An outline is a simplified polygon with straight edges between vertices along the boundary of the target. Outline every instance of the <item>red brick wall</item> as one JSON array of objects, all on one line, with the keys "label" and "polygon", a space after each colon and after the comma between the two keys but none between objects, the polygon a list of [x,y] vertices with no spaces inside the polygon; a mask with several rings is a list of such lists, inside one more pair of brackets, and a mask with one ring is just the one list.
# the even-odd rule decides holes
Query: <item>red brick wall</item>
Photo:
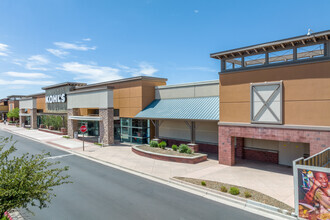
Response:
[{"label": "red brick wall", "polygon": [[241,138],[237,137],[236,140],[236,153],[235,151],[236,157],[241,158],[243,158],[244,144],[244,138]]},{"label": "red brick wall", "polygon": [[311,156],[329,147],[330,147],[330,131],[322,131],[302,130],[275,128],[246,127],[240,126],[229,126],[219,125],[219,163],[227,165],[235,165],[234,137],[238,137],[259,139],[281,141],[308,143],[310,144],[310,154]]},{"label": "red brick wall", "polygon": [[278,153],[272,152],[261,151],[249,149],[244,149],[243,159],[247,159],[260,161],[273,163],[278,164]]},{"label": "red brick wall", "polygon": [[[217,153],[218,153],[218,145],[215,144],[215,145],[200,143],[195,143],[199,145],[199,152]],[[189,142],[182,141],[171,139],[160,138],[161,140],[166,142],[168,144],[166,145],[170,147],[174,144],[179,146],[181,144],[188,144]]]}]

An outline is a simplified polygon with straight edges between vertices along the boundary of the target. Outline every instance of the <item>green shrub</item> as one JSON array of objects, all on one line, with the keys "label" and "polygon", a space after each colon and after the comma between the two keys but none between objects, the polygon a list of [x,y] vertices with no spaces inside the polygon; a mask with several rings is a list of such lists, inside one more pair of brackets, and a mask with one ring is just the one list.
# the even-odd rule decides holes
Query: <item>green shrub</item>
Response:
[{"label": "green shrub", "polygon": [[204,186],[206,186],[206,182],[205,181],[201,181],[201,185]]},{"label": "green shrub", "polygon": [[187,145],[183,144],[182,143],[179,147],[179,152],[182,153],[187,153],[187,152],[189,148]]},{"label": "green shrub", "polygon": [[220,191],[222,192],[226,192],[224,193],[228,192],[228,190],[225,186],[221,186]]},{"label": "green shrub", "polygon": [[151,146],[149,147],[158,147],[158,142],[156,141],[150,141],[149,145]]},{"label": "green shrub", "polygon": [[193,152],[191,148],[190,147],[187,151],[187,154],[192,154]]},{"label": "green shrub", "polygon": [[3,216],[0,220],[8,220],[10,219],[6,216]]},{"label": "green shrub", "polygon": [[102,143],[99,143],[95,142],[94,145],[102,146]]},{"label": "green shrub", "polygon": [[231,187],[229,191],[230,194],[234,195],[238,195],[240,192],[238,188],[236,187]]},{"label": "green shrub", "polygon": [[71,137],[65,135],[65,136],[62,137],[68,139]]},{"label": "green shrub", "polygon": [[177,145],[172,145],[172,149],[173,151],[177,151],[178,147]]},{"label": "green shrub", "polygon": [[165,149],[165,148],[167,145],[165,141],[163,141],[159,143],[158,146],[160,148]]},{"label": "green shrub", "polygon": [[251,193],[247,191],[245,191],[244,194],[245,198],[249,198],[252,197]]}]

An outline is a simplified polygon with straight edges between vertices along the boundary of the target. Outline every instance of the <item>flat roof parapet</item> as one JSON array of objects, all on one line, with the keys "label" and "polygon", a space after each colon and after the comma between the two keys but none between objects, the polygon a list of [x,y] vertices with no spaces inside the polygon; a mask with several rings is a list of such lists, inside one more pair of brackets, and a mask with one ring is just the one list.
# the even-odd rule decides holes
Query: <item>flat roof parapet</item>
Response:
[{"label": "flat roof parapet", "polygon": [[167,78],[152,77],[148,76],[138,76],[136,77],[126,78],[115,80],[108,81],[97,83],[80,86],[78,86],[74,89],[77,90],[84,89],[94,87],[104,86],[109,85],[114,85],[112,84],[127,82],[141,80],[154,81],[158,81],[166,82],[167,80]]},{"label": "flat roof parapet", "polygon": [[164,89],[177,88],[182,87],[199,86],[215,84],[217,85],[219,84],[219,80],[210,80],[208,81],[194,82],[190,83],[186,83],[170,85],[158,86],[154,88],[159,89]]},{"label": "flat roof parapet", "polygon": [[313,33],[309,35],[303,35],[295,37],[265,43],[244,47],[219,52],[210,54],[210,57],[216,59],[227,59],[245,56],[249,56],[253,55],[260,54],[267,52],[271,52],[288,49],[293,47],[302,46],[306,46],[324,42],[329,40],[330,36],[330,30],[325,31]]},{"label": "flat roof parapet", "polygon": [[48,86],[44,87],[41,88],[44,90],[60,87],[67,86],[82,86],[87,85],[87,83],[71,82],[63,82],[65,83],[61,83]]}]

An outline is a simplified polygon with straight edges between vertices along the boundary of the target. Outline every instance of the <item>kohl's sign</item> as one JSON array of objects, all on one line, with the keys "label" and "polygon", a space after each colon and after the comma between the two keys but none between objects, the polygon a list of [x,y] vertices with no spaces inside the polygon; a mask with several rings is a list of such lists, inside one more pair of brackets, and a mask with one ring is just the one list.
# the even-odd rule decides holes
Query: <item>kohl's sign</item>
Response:
[{"label": "kohl's sign", "polygon": [[45,102],[48,103],[62,103],[66,102],[66,98],[65,94],[61,94],[59,95],[50,95],[45,97]]}]

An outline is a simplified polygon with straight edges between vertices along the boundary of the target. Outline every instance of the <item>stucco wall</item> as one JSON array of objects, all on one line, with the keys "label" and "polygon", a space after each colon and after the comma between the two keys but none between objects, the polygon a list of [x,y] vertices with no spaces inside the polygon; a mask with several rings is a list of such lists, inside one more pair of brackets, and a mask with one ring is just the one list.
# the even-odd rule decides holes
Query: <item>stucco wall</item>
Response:
[{"label": "stucco wall", "polygon": [[[170,139],[174,139],[185,140],[190,141],[190,130],[187,126],[184,121],[180,120],[164,120],[160,127],[160,137],[164,137]],[[218,142],[218,129],[217,122],[213,121],[214,122],[209,122],[200,121],[196,122],[196,142],[200,142],[213,143],[217,144]]]},{"label": "stucco wall", "polygon": [[24,100],[25,99],[19,101],[19,108],[22,109],[31,109],[36,108],[36,99],[30,99]]},{"label": "stucco wall", "polygon": [[213,81],[197,83],[194,83],[181,85],[167,86],[156,87],[155,92],[155,99],[161,99],[182,98],[188,98],[199,97],[218,96],[219,94],[219,85],[217,80]]},{"label": "stucco wall", "polygon": [[98,108],[103,109],[112,108],[113,106],[113,91],[111,90],[101,90],[97,91],[93,91],[78,93],[67,94],[68,102],[68,109],[79,108]]},{"label": "stucco wall", "polygon": [[263,69],[238,72],[220,75],[220,122],[233,122],[250,123],[250,83],[279,81],[283,80],[283,119],[284,124],[297,125],[330,126],[330,119],[329,115],[330,107],[330,61],[316,63]]}]

